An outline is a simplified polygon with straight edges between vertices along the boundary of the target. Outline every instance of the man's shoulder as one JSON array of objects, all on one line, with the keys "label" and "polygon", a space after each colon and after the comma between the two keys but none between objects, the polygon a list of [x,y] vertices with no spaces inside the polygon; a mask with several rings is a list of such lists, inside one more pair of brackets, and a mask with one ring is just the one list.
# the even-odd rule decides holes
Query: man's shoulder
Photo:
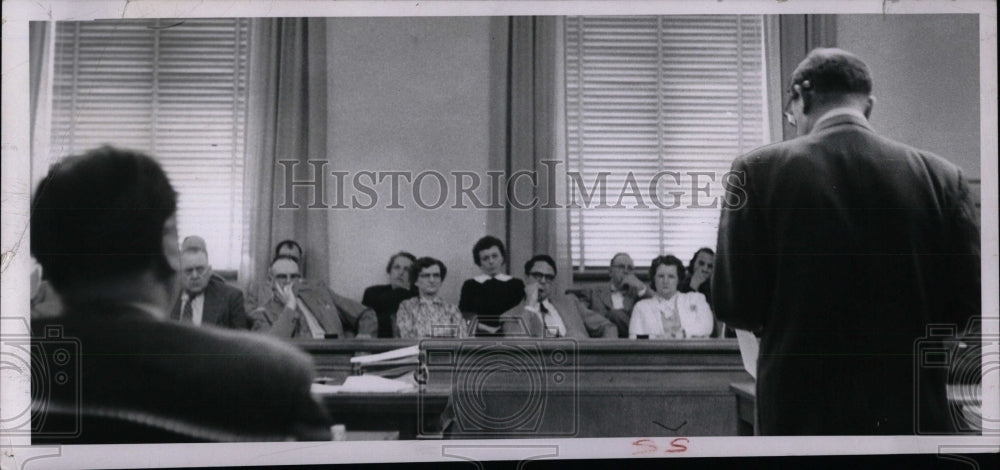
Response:
[{"label": "man's shoulder", "polygon": [[243,295],[243,291],[231,285],[221,278],[213,277],[209,282],[207,289],[216,291],[223,296],[226,297],[238,295]]},{"label": "man's shoulder", "polygon": [[605,297],[611,295],[611,287],[606,284],[601,284],[590,289],[592,298],[597,297]]},{"label": "man's shoulder", "polygon": [[526,305],[523,300],[500,315],[504,317],[510,318],[524,315],[526,311],[525,309]]}]

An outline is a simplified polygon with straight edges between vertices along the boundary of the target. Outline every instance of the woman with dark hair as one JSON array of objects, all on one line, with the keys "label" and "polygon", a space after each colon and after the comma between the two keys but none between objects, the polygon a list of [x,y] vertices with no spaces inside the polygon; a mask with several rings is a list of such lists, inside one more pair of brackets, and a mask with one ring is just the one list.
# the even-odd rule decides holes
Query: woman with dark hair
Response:
[{"label": "woman with dark hair", "polygon": [[683,293],[692,292],[699,292],[703,294],[708,301],[711,301],[711,279],[715,255],[713,250],[707,247],[703,247],[696,251],[689,264],[684,279],[680,282],[679,291]]},{"label": "woman with dark hair", "polygon": [[485,236],[477,241],[472,250],[474,262],[483,273],[465,281],[461,290],[459,308],[467,320],[476,319],[476,335],[481,336],[492,336],[500,333],[500,315],[517,305],[523,300],[525,284],[520,280],[503,272],[508,257],[503,242],[492,236]]},{"label": "woman with dark hair", "polygon": [[422,257],[413,264],[410,270],[410,281],[417,289],[419,296],[402,301],[396,314],[396,320],[400,338],[445,337],[463,338],[468,336],[468,327],[459,310],[455,305],[442,299],[438,294],[441,285],[446,276],[447,268],[440,260],[428,257]]},{"label": "woman with dark hair", "polygon": [[389,284],[370,286],[364,292],[362,304],[375,310],[378,321],[378,338],[390,338],[398,336],[395,330],[396,324],[395,316],[400,303],[418,295],[412,285],[410,277],[410,268],[416,260],[415,256],[405,251],[401,251],[391,256],[386,267],[386,272],[389,278]]},{"label": "woman with dark hair", "polygon": [[713,332],[714,318],[704,295],[698,292],[682,293],[677,290],[684,268],[683,263],[677,258],[671,255],[657,257],[652,261],[649,273],[651,286],[654,291],[654,296],[639,302],[634,307],[629,326],[629,338],[643,336],[652,339],[677,339],[707,337]]}]

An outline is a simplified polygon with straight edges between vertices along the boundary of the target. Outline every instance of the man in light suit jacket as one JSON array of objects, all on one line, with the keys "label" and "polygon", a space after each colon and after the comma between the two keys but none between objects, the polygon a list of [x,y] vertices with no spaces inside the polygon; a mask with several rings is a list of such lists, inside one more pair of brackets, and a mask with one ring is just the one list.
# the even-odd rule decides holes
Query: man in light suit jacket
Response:
[{"label": "man in light suit jacket", "polygon": [[359,303],[336,294],[325,286],[312,284],[302,278],[298,260],[293,256],[279,255],[274,260],[269,270],[269,275],[274,291],[273,298],[250,314],[254,330],[267,332],[281,338],[318,339],[331,338],[374,338],[377,334],[377,321],[374,311]]},{"label": "man in light suit jacket", "polygon": [[633,272],[634,268],[634,263],[629,253],[616,253],[611,260],[609,271],[610,282],[592,290],[591,295],[591,308],[605,316],[614,323],[618,330],[619,337],[625,338],[629,336],[628,328],[635,303],[651,294],[643,282],[637,278]]},{"label": "man in light suit jacket", "polygon": [[867,121],[874,103],[869,69],[857,56],[839,49],[816,49],[794,70],[786,116],[800,134],[795,139],[757,149],[735,160],[732,169],[738,177],[727,189],[726,206],[721,215],[716,263],[712,281],[714,310],[719,318],[736,328],[760,333],[757,397],[759,431],[766,435],[838,434],[859,435],[949,432],[952,425],[946,395],[947,370],[924,367],[913,351],[931,324],[950,324],[962,329],[970,317],[981,314],[979,237],[974,204],[966,182],[958,168],[940,157],[879,136]]},{"label": "man in light suit jacket", "polygon": [[528,283],[525,288],[526,298],[522,303],[501,315],[501,327],[505,336],[552,337],[563,337],[579,339],[594,337],[618,338],[618,330],[606,317],[583,306],[576,296],[567,296],[551,297],[555,287],[556,268],[554,259],[547,255],[535,255],[525,265],[525,272]]},{"label": "man in light suit jacket", "polygon": [[182,290],[171,310],[171,319],[192,323],[196,325],[209,325],[247,331],[251,325],[244,309],[243,293],[238,289],[229,285],[219,276],[214,273],[209,263],[204,241],[201,237],[191,236],[184,239],[181,248],[181,278]]}]

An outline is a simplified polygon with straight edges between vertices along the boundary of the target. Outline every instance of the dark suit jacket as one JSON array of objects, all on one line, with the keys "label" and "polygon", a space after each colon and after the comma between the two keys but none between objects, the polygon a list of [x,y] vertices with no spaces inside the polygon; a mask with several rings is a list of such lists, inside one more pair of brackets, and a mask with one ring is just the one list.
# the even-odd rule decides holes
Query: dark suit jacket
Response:
[{"label": "dark suit jacket", "polygon": [[939,157],[878,136],[864,120],[843,114],[822,123],[807,136],[761,148],[735,160],[732,169],[745,175],[742,184],[729,187],[729,203],[744,202],[742,208],[722,211],[712,289],[716,316],[737,328],[760,331],[761,339],[757,387],[757,406],[761,432],[770,435],[817,434],[913,434],[918,410],[920,432],[948,430],[945,370],[922,367],[914,352],[929,323],[952,323],[963,329],[968,317],[981,314],[979,240],[975,209],[966,184],[957,168]]},{"label": "dark suit jacket", "polygon": [[615,324],[618,330],[619,337],[628,338],[628,328],[633,308],[637,301],[650,296],[652,289],[647,287],[643,297],[639,297],[634,288],[630,287],[623,292],[623,308],[615,310],[612,298],[612,294],[610,285],[606,284],[592,289],[591,300],[591,306],[593,310],[603,315]]},{"label": "dark suit jacket", "polygon": [[[240,330],[247,330],[251,328],[251,323],[244,309],[244,297],[242,292],[238,289],[229,285],[219,277],[213,275],[203,293],[205,297],[203,305],[202,325],[211,325]],[[182,305],[182,297],[178,295],[171,312],[170,317],[175,320],[180,320]]]},{"label": "dark suit jacket", "polygon": [[[610,321],[600,314],[585,307],[575,295],[556,298],[550,298],[549,302],[556,308],[566,328],[566,338],[583,339],[593,337],[618,338],[617,329]],[[523,300],[522,303],[502,314],[500,319],[503,335],[512,337],[525,336],[541,338],[545,336],[544,324],[540,315],[526,309]]]},{"label": "dark suit jacket", "polygon": [[[298,297],[315,317],[327,334],[335,334],[342,338],[365,334],[373,338],[377,336],[378,323],[374,311],[357,302],[335,294],[327,287],[302,281],[298,289]],[[299,313],[285,309],[283,304],[273,298],[250,314],[254,331],[264,331],[282,338],[310,338],[305,321]]]},{"label": "dark suit jacket", "polygon": [[[139,432],[122,433],[116,423],[132,423],[135,428],[155,428],[183,436],[180,441],[299,440],[330,440],[329,424],[325,412],[310,394],[314,366],[309,356],[283,342],[264,336],[215,328],[201,328],[157,317],[130,305],[94,304],[69,310],[60,318],[32,323],[34,345],[48,360],[49,367],[36,370],[53,376],[39,379],[46,387],[33,387],[35,410],[32,417],[37,423],[46,422],[41,432],[56,435],[43,442],[78,443],[122,443],[145,442],[149,435]],[[76,426],[81,435],[73,436],[66,420],[42,420],[57,415],[83,418]],[[46,337],[46,326],[61,328],[61,335]],[[67,351],[69,360],[61,360],[51,352]],[[68,373],[68,380],[58,381],[60,372]]]}]

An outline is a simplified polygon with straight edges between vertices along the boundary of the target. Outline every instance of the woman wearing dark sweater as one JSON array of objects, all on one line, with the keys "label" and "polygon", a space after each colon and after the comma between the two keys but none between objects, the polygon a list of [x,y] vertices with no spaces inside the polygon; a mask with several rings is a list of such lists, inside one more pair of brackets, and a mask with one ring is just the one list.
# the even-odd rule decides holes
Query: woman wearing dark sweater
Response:
[{"label": "woman wearing dark sweater", "polygon": [[494,336],[500,334],[500,315],[509,309],[519,304],[524,298],[524,282],[504,273],[507,254],[503,243],[495,237],[487,236],[477,241],[473,248],[473,257],[482,274],[465,281],[461,290],[459,308],[467,320],[477,319],[476,336]]},{"label": "woman wearing dark sweater", "polygon": [[378,321],[378,338],[385,338],[398,337],[396,326],[396,314],[399,304],[403,301],[416,296],[417,292],[412,287],[409,275],[410,267],[416,259],[413,255],[407,252],[398,252],[391,257],[386,267],[386,272],[389,277],[390,284],[370,286],[364,292],[362,304],[375,310]]}]

